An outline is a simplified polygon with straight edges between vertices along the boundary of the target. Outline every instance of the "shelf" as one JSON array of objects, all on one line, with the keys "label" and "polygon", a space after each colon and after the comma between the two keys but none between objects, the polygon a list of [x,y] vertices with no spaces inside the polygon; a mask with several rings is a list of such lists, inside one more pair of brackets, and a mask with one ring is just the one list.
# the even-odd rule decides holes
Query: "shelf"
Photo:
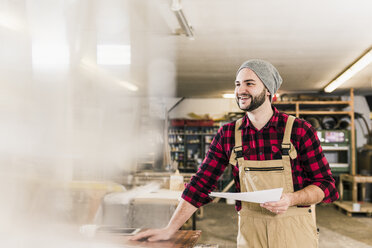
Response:
[{"label": "shelf", "polygon": [[349,166],[349,164],[347,163],[329,163],[331,169],[332,168],[348,168]]},{"label": "shelf", "polygon": [[348,151],[350,149],[349,146],[323,146],[322,144],[323,151]]},{"label": "shelf", "polygon": [[292,105],[296,104],[309,105],[348,105],[351,103],[348,101],[280,101],[278,102],[273,102],[274,105],[278,104],[279,105]]},{"label": "shelf", "polygon": [[301,111],[300,109],[299,114],[302,115],[306,114],[315,115],[317,114],[322,115],[335,115],[333,114],[342,115],[348,115],[352,113],[349,111]]},{"label": "shelf", "polygon": [[175,152],[184,153],[184,151],[172,151],[170,152]]},{"label": "shelf", "polygon": [[187,136],[193,136],[202,135],[205,136],[203,135],[208,136],[213,136],[217,134],[218,133],[194,133],[192,134],[184,134]]},{"label": "shelf", "polygon": [[190,136],[197,135],[202,135],[213,136],[217,134],[217,129],[216,132],[210,133],[201,132],[191,133],[184,133],[186,132],[178,133],[172,133],[168,132],[168,135],[175,135],[173,136],[180,135]]}]

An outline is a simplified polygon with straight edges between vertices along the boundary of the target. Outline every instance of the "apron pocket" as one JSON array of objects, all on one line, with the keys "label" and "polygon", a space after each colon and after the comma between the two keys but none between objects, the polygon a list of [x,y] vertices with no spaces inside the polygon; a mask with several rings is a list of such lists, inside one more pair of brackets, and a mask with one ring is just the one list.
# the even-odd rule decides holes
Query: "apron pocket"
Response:
[{"label": "apron pocket", "polygon": [[250,191],[265,190],[275,188],[285,188],[285,184],[284,167],[282,166],[271,166],[269,167],[244,167],[244,172],[242,176],[243,190],[250,192]]}]

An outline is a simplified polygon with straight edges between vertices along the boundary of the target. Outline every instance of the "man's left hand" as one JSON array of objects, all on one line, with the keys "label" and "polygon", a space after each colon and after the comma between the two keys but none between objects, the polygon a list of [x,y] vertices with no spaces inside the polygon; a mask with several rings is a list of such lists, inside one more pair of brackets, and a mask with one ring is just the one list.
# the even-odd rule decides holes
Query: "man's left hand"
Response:
[{"label": "man's left hand", "polygon": [[292,201],[293,193],[283,193],[280,200],[276,202],[273,202],[261,203],[260,206],[276,214],[282,214],[286,212],[288,208],[292,205]]}]

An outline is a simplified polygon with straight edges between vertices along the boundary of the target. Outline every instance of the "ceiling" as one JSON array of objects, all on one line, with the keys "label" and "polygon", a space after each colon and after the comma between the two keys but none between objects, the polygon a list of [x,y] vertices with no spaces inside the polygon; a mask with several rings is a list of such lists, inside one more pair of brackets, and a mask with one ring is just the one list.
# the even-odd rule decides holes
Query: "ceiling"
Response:
[{"label": "ceiling", "polygon": [[[180,27],[171,8],[172,0],[94,0],[90,1],[68,0],[35,0],[0,1],[0,35],[5,45],[2,49],[1,63],[3,76],[21,68],[32,70],[31,62],[31,49],[38,40],[42,41],[41,45],[58,42],[67,41],[71,55],[70,67],[75,74],[82,60],[95,61],[97,44],[131,44],[131,66],[103,66],[105,77],[91,77],[90,82],[102,80],[103,85],[108,85],[110,81],[128,81],[136,85],[139,93],[183,97],[221,97],[223,93],[229,93],[233,91],[236,69],[247,59],[258,58],[270,61],[277,67],[283,79],[282,92],[318,92],[372,46],[372,1],[360,0],[317,0],[309,1],[287,0],[181,0],[182,9],[194,32],[194,40],[181,35],[175,35]],[[354,86],[357,94],[372,94],[372,63],[340,87],[341,91]],[[8,28],[4,23],[3,14],[11,15],[23,24],[24,29]],[[97,73],[98,69],[93,66],[89,73]]]},{"label": "ceiling", "polygon": [[[246,59],[257,58],[268,60],[276,66],[284,80],[280,92],[288,92],[319,91],[367,50],[372,47],[372,2],[359,0],[355,1],[341,0],[321,1],[323,0],[303,1],[285,0],[281,1],[241,0],[183,0],[182,4],[184,13],[194,30],[195,39],[191,40],[185,37],[174,37],[176,53],[177,81],[177,95],[185,97],[220,97],[224,93],[232,93],[236,70]],[[358,93],[372,93],[372,63],[339,88],[344,89],[354,87]]]}]

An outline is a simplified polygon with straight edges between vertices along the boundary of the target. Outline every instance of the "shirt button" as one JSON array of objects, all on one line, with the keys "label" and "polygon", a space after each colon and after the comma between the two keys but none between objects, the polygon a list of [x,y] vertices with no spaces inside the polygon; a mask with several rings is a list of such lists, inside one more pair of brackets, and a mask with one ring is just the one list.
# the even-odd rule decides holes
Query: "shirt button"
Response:
[{"label": "shirt button", "polygon": [[264,153],[260,152],[257,154],[261,155]]}]

